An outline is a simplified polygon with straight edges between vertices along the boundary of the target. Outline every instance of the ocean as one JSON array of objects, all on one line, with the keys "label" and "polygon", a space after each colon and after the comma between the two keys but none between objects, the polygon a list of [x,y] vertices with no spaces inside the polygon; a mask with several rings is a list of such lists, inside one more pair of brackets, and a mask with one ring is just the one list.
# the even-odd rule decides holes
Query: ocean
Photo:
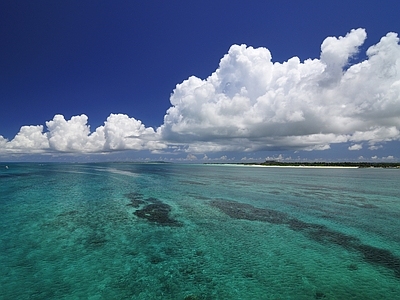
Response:
[{"label": "ocean", "polygon": [[400,299],[400,169],[293,168],[153,163],[40,164],[36,163],[6,163],[0,165],[0,299],[205,299]]}]

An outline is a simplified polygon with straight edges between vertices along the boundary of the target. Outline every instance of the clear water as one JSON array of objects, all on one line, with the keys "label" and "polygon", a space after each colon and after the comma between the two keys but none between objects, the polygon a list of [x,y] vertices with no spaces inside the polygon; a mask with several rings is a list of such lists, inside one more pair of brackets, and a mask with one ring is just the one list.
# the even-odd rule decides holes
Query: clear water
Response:
[{"label": "clear water", "polygon": [[384,169],[332,169],[276,168],[200,165],[107,163],[103,164],[16,164],[0,165],[0,299],[363,299],[400,299],[400,171]]}]

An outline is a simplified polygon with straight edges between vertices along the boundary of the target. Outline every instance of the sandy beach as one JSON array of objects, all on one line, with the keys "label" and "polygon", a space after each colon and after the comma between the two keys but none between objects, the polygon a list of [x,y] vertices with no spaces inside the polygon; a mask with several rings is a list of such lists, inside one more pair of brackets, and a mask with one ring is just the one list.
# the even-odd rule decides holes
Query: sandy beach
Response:
[{"label": "sandy beach", "polygon": [[219,163],[221,164],[215,163],[217,164],[205,164],[208,165],[230,166],[243,167],[251,167],[272,168],[302,168],[331,169],[357,169],[360,167],[354,166],[323,166],[303,165],[268,165],[248,164],[239,164]]}]

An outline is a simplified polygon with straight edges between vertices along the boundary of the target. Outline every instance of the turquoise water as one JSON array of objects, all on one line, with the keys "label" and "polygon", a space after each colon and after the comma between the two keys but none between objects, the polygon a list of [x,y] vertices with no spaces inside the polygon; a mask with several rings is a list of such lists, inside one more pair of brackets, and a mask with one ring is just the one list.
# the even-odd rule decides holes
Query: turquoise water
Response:
[{"label": "turquoise water", "polygon": [[320,299],[400,299],[400,288],[400,171],[387,169],[333,169],[277,168],[201,165],[108,163],[104,164],[16,164],[0,165],[0,299]]}]

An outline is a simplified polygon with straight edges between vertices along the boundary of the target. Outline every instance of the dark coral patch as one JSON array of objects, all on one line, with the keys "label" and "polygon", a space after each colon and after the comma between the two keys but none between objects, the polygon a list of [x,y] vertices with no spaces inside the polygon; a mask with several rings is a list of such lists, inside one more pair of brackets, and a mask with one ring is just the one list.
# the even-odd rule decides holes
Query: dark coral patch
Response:
[{"label": "dark coral patch", "polygon": [[344,234],[340,232],[334,231],[323,225],[304,222],[300,220],[292,218],[288,222],[289,228],[295,231],[299,231],[311,238],[321,243],[331,243],[342,246],[347,249],[351,249],[355,247],[359,241],[357,238]]},{"label": "dark coral patch", "polygon": [[171,218],[170,218],[169,214],[171,210],[171,207],[160,200],[153,197],[149,197],[144,200],[143,194],[136,192],[131,192],[124,195],[126,197],[131,201],[127,205],[138,209],[134,213],[137,217],[145,219],[151,222],[156,223],[163,226],[172,226],[179,227],[183,225],[180,222]]},{"label": "dark coral patch", "polygon": [[188,180],[184,180],[180,182],[183,184],[194,185],[206,185],[206,183],[199,182],[195,181]]},{"label": "dark coral patch", "polygon": [[371,263],[383,266],[390,269],[394,271],[396,277],[400,278],[400,259],[392,254],[389,250],[383,249],[378,248],[363,244],[358,244],[360,245],[356,245],[355,249],[362,253],[365,260]]},{"label": "dark coral patch", "polygon": [[130,203],[126,205],[132,207],[137,208],[146,203],[144,199],[143,201],[143,196],[141,193],[135,192],[131,192],[124,195],[126,198],[130,199]]},{"label": "dark coral patch", "polygon": [[169,214],[171,210],[170,206],[164,203],[154,203],[146,206],[141,209],[135,211],[134,213],[137,217],[141,218],[146,219],[151,222],[157,223],[157,224],[165,226],[172,226],[179,227],[183,225],[178,221],[171,218],[170,218]]},{"label": "dark coral patch", "polygon": [[358,270],[358,266],[356,264],[352,263],[353,264],[349,264],[347,267],[347,269],[351,271],[355,271]]},{"label": "dark coral patch", "polygon": [[140,207],[140,205],[145,204],[145,201],[140,199],[134,199],[128,204],[126,205],[129,206],[136,208]]},{"label": "dark coral patch", "polygon": [[146,201],[152,203],[161,204],[162,202],[162,201],[158,199],[153,197],[148,197],[150,198],[146,198]]},{"label": "dark coral patch", "polygon": [[301,221],[302,220],[294,219],[289,219],[288,222],[289,228],[295,231],[309,230],[313,229],[316,230],[320,229],[324,227],[323,225],[313,224]]},{"label": "dark coral patch", "polygon": [[259,221],[266,222],[274,224],[284,224],[288,222],[286,214],[276,211],[268,209],[255,207],[249,204],[239,203],[234,201],[214,200],[210,202],[211,206],[218,208],[229,216],[236,219],[242,219],[254,221]]},{"label": "dark coral patch", "polygon": [[66,211],[62,213],[61,212],[58,216],[60,217],[73,216],[80,213],[78,212],[80,211],[74,210],[70,210],[72,211]]},{"label": "dark coral patch", "polygon": [[266,222],[274,224],[280,224],[287,225],[292,230],[300,232],[312,239],[321,243],[329,243],[338,245],[350,251],[358,252],[362,257],[367,262],[385,267],[393,271],[396,277],[400,278],[400,258],[393,255],[390,251],[363,244],[358,238],[336,231],[330,229],[324,225],[308,223],[295,218],[290,218],[287,214],[269,209],[255,207],[249,204],[239,203],[234,201],[222,200],[217,199],[210,201],[210,205],[219,209],[232,218]]},{"label": "dark coral patch", "polygon": [[162,262],[165,260],[162,257],[158,256],[151,256],[149,259],[150,263],[153,264],[157,264]]},{"label": "dark coral patch", "polygon": [[188,295],[186,296],[185,296],[184,300],[199,300],[199,298],[197,296],[193,295]]},{"label": "dark coral patch", "polygon": [[131,192],[124,195],[124,196],[131,200],[136,200],[143,199],[143,195],[141,193],[135,192]]},{"label": "dark coral patch", "polygon": [[326,297],[327,296],[323,293],[319,291],[317,291],[314,296],[315,299],[325,299]]},{"label": "dark coral patch", "polygon": [[379,207],[373,204],[361,204],[359,205],[358,206],[358,207],[370,209],[378,208]]}]

